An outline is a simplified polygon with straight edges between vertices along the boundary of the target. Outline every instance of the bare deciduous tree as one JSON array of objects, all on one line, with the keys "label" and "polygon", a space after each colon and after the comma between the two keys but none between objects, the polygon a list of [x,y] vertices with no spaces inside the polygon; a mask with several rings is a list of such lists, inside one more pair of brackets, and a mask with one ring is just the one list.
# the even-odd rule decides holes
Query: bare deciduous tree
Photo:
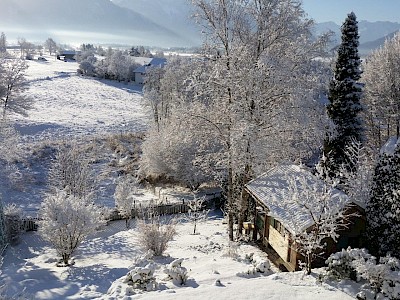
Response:
[{"label": "bare deciduous tree", "polygon": [[49,188],[50,192],[56,192],[60,190],[64,191],[68,195],[87,200],[91,200],[93,198],[95,190],[95,179],[90,167],[90,162],[84,155],[77,144],[73,143],[70,145],[65,145],[61,148],[59,148],[50,168],[49,173]]},{"label": "bare deciduous tree", "polygon": [[57,48],[57,44],[56,43],[52,38],[48,38],[45,42],[45,47],[49,52],[50,55],[55,52]]},{"label": "bare deciduous tree", "polygon": [[351,204],[349,198],[343,193],[336,189],[334,185],[327,185],[321,180],[317,180],[313,175],[304,173],[295,175],[289,174],[283,180],[287,180],[288,189],[282,192],[282,195],[277,196],[276,201],[280,201],[279,206],[283,209],[296,207],[296,214],[290,217],[290,222],[289,226],[292,231],[292,247],[305,258],[304,264],[307,274],[311,273],[312,264],[316,257],[321,255],[326,245],[325,243],[326,239],[331,239],[336,242],[339,236],[338,232],[349,224],[345,221],[355,214],[346,213]]},{"label": "bare deciduous tree", "polygon": [[200,197],[202,198],[196,198],[187,202],[187,204],[189,208],[189,210],[185,218],[186,219],[194,225],[193,232],[194,236],[196,233],[197,225],[198,223],[206,220],[209,212],[209,210],[205,209],[204,205],[205,197]]},{"label": "bare deciduous tree", "polygon": [[366,58],[364,68],[362,79],[365,84],[364,103],[367,109],[365,118],[367,125],[368,142],[373,151],[377,152],[382,145],[386,142],[389,137],[394,136],[400,137],[400,108],[399,104],[400,92],[400,75],[398,71],[400,67],[400,58],[398,54],[400,50],[400,33],[398,33],[391,39],[386,41],[383,47],[375,51]]},{"label": "bare deciduous tree", "polygon": [[133,204],[134,204],[133,199],[133,195],[136,191],[135,179],[130,176],[126,176],[118,181],[114,195],[115,201],[116,206],[120,214],[126,221],[126,228],[130,228],[130,222],[133,216],[131,211],[134,209]]}]

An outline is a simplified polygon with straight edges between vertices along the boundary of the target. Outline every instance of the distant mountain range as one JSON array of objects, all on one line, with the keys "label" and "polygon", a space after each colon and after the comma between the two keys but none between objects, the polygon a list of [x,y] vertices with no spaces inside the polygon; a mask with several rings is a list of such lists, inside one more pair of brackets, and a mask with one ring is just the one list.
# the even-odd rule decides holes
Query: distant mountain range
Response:
[{"label": "distant mountain range", "polygon": [[[375,22],[363,21],[364,20],[358,22],[359,29],[360,41],[359,52],[364,55],[369,53],[373,50],[378,48],[383,45],[386,39],[393,37],[396,32],[400,30],[400,23],[384,21]],[[333,22],[316,23],[315,32],[317,35],[330,30],[334,32],[332,47],[333,47],[339,44],[341,40],[340,26]]]},{"label": "distant mountain range", "polygon": [[191,38],[178,33],[171,27],[166,27],[150,19],[143,14],[120,6],[109,0],[4,0],[0,1],[0,31],[4,31],[7,36],[24,37],[30,41],[41,40],[52,37],[70,41],[74,40],[88,43],[107,42],[140,45],[181,46],[188,46],[194,43]]},{"label": "distant mountain range", "polygon": [[[0,0],[0,31],[4,31],[9,39],[23,37],[32,42],[41,41],[51,37],[58,42],[71,43],[93,43],[137,45],[171,47],[178,46],[197,46],[201,44],[201,37],[199,30],[192,17],[192,9],[187,0],[52,0]],[[386,38],[391,36],[400,29],[400,23],[388,22],[377,22],[359,21],[360,43],[360,52],[364,54],[382,45]],[[315,35],[331,30],[335,33],[332,48],[340,43],[340,26],[332,22],[315,24]]]}]

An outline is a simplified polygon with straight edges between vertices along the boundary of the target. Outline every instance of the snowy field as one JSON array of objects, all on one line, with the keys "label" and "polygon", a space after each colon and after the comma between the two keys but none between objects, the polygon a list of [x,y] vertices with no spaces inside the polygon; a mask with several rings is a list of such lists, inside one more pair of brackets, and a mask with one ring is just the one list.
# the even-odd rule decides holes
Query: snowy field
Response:
[{"label": "snowy field", "polygon": [[141,86],[116,82],[108,80],[100,80],[76,75],[78,64],[72,61],[66,62],[54,59],[54,57],[47,57],[47,61],[28,60],[27,78],[29,82],[28,95],[34,99],[35,104],[28,117],[16,117],[17,125],[20,131],[26,139],[35,141],[47,139],[66,139],[72,136],[76,136],[132,131],[136,132],[145,130],[147,122],[145,110],[142,103]]},{"label": "snowy field", "polygon": [[[56,252],[39,238],[36,232],[24,234],[19,245],[9,248],[5,260],[1,280],[9,286],[7,290],[10,295],[22,292],[27,299],[206,299],[311,299],[340,300],[353,299],[355,289],[344,281],[338,286],[316,283],[316,274],[302,278],[302,273],[276,273],[277,269],[272,266],[272,270],[247,276],[247,271],[252,269],[253,265],[244,258],[246,254],[254,253],[256,260],[267,260],[267,255],[254,246],[243,244],[239,246],[236,259],[224,255],[229,248],[226,226],[218,215],[214,215],[212,219],[198,225],[199,234],[193,235],[193,223],[182,223],[177,226],[178,235],[171,243],[164,257],[153,259],[156,266],[155,276],[158,283],[158,290],[140,293],[124,298],[126,285],[122,284],[120,279],[134,266],[133,261],[143,255],[136,242],[137,232],[134,228],[127,230],[123,221],[113,222],[96,236],[83,243],[78,249],[74,257],[75,265],[70,267],[56,267]],[[163,270],[172,260],[183,258],[182,264],[188,271],[189,278],[185,286],[177,285],[167,279]],[[218,279],[222,285],[215,285]],[[114,289],[109,289],[114,281]]]}]

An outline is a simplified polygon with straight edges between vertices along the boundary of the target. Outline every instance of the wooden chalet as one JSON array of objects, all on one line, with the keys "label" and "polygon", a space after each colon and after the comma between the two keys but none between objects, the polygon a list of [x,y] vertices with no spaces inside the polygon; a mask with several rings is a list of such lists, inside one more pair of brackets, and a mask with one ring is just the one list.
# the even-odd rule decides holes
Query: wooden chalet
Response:
[{"label": "wooden chalet", "polygon": [[[295,183],[298,196],[307,195],[308,207],[317,207],[316,202],[320,200],[314,190],[307,193],[306,189],[322,189],[327,187],[323,181],[317,178],[305,167],[294,165],[283,165],[274,168],[248,183],[246,187],[247,195],[255,208],[254,224],[245,223],[245,228],[254,228],[253,237],[261,242],[273,262],[283,270],[294,271],[299,269],[299,261],[303,258],[298,252],[293,238],[296,232],[300,232],[311,229],[314,223],[309,213],[307,214],[297,201],[285,201],[284,197],[293,197],[293,184]],[[346,206],[342,208],[349,217],[345,219],[347,227],[338,232],[340,236],[336,243],[331,240],[326,241],[327,245],[321,258],[315,261],[314,267],[323,266],[326,258],[331,254],[349,246],[354,247],[362,247],[366,221],[364,209],[362,205],[351,202],[345,194],[337,189],[329,195],[332,204],[345,202],[337,199],[344,197]],[[308,184],[299,183],[299,178],[305,179]]]}]

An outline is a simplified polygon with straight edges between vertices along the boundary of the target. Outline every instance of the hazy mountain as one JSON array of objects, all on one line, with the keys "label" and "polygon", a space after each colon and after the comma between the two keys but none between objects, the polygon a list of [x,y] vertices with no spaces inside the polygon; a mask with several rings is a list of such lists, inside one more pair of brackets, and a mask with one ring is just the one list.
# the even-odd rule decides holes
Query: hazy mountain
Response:
[{"label": "hazy mountain", "polygon": [[398,31],[395,31],[385,36],[380,38],[373,41],[370,41],[359,45],[359,52],[362,54],[366,54],[370,52],[372,50],[380,48],[384,44],[387,39],[389,39],[393,38]]},{"label": "hazy mountain", "polygon": [[[365,21],[359,21],[360,49],[362,54],[366,54],[372,50],[381,46],[387,37],[391,37],[389,36],[400,29],[400,23],[384,21],[373,22]],[[330,30],[335,33],[334,38],[333,45],[336,45],[340,43],[341,39],[340,25],[338,25],[333,22],[324,22],[322,23],[317,23],[315,27],[315,32],[317,35]]]},{"label": "hazy mountain", "polygon": [[194,44],[201,45],[201,37],[199,32],[199,28],[192,17],[192,7],[188,0],[154,0],[150,1],[148,0],[110,0],[114,3],[122,7],[127,8],[135,12],[143,15],[154,22],[177,33],[188,38]]},{"label": "hazy mountain", "polygon": [[157,45],[166,46],[189,45],[190,41],[172,30],[154,22],[142,14],[123,8],[108,0],[70,0],[66,1],[56,0],[0,0],[0,31],[4,31],[8,37],[14,35],[24,37],[29,40],[42,39],[49,37],[65,36],[83,42],[99,42],[107,40],[109,42],[142,45]]}]

